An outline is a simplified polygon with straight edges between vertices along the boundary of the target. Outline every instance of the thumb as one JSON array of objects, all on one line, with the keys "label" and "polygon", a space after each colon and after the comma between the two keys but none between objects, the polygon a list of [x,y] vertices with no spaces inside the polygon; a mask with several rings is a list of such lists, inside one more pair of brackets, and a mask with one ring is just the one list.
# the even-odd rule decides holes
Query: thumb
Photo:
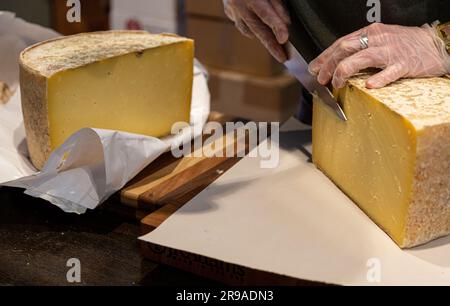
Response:
[{"label": "thumb", "polygon": [[389,66],[385,69],[377,74],[376,74],[369,78],[366,82],[366,88],[372,89],[381,88],[391,83],[396,81],[406,75],[407,71],[406,67],[401,64],[396,64]]}]

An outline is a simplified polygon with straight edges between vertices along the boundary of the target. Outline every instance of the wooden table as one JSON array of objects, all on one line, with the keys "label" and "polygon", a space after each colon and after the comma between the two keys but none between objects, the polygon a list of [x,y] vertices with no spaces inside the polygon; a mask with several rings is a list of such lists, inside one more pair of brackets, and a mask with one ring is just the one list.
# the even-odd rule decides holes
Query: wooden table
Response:
[{"label": "wooden table", "polygon": [[[146,257],[167,264],[151,251],[149,245],[140,243],[136,238],[153,230],[178,209],[194,197],[239,161],[239,157],[185,157],[176,160],[169,151],[145,169],[124,188],[99,208],[80,216],[66,213],[44,201],[23,195],[21,190],[0,187],[0,285],[71,285],[67,282],[66,274],[69,269],[66,265],[69,258],[78,258],[81,262],[81,285],[152,285],[156,284],[201,285],[213,284],[217,281],[232,284],[257,285],[302,285],[311,283],[236,266],[235,268],[245,270],[246,278],[242,280],[233,278],[229,279],[218,278],[216,274],[207,275],[211,280],[144,259]],[[212,114],[210,120],[223,123],[238,120],[217,114]],[[226,150],[230,145],[235,147],[235,142],[224,142],[224,147],[218,150]],[[177,267],[176,263],[169,262],[173,266]],[[194,266],[191,271],[197,272]],[[248,152],[247,145],[244,149]]]},{"label": "wooden table", "polygon": [[[210,284],[214,282],[178,270],[144,260],[140,253],[140,245],[137,239],[141,234],[140,219],[169,203],[175,207],[179,207],[197,194],[238,161],[239,158],[183,161],[175,159],[168,153],[161,157],[141,173],[123,190],[95,211],[89,211],[84,215],[67,214],[47,202],[24,195],[20,189],[0,187],[0,285],[68,285],[66,274],[69,269],[66,264],[70,258],[78,258],[81,262],[81,285],[137,285],[170,284],[190,285],[195,284]],[[135,201],[126,201],[128,205],[124,205],[125,193],[132,194],[136,186],[140,186],[142,181],[148,183],[148,176],[154,173],[162,173],[160,169],[165,169],[159,183],[153,185],[158,192],[150,192],[150,188],[143,188],[142,197],[137,196]],[[171,175],[173,168],[169,165],[181,165],[183,170]],[[214,113],[210,120],[226,120],[227,118]]]},{"label": "wooden table", "polygon": [[[187,273],[153,263],[141,257],[139,244],[136,238],[140,235],[139,221],[102,209],[91,211],[81,216],[66,213],[42,200],[23,195],[22,190],[10,188],[0,188],[0,285],[72,285],[67,282],[66,275],[69,268],[65,266],[69,258],[78,258],[81,262],[81,285],[151,285],[170,284],[187,285],[194,284],[203,285],[211,282]],[[118,203],[107,202],[104,208]]]}]

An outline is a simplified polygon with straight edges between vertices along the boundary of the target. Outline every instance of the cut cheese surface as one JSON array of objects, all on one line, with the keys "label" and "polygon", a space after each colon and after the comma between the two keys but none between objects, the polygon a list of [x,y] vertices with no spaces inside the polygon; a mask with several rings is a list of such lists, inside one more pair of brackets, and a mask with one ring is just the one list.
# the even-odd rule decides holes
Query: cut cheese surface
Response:
[{"label": "cut cheese surface", "polygon": [[173,123],[181,121],[189,122],[190,105],[189,100],[192,84],[192,60],[192,51],[183,44],[175,44],[168,46],[147,50],[138,55],[134,53],[97,62],[81,68],[58,72],[49,79],[48,88],[48,109],[50,134],[52,149],[58,147],[73,133],[84,127],[118,130],[159,137],[169,134]]},{"label": "cut cheese surface", "polygon": [[172,125],[177,122],[189,122],[192,89],[194,48],[191,40],[170,35],[152,35],[145,32],[127,31],[110,31],[71,36],[42,43],[24,51],[21,56],[21,78],[22,100],[28,144],[32,160],[36,167],[41,168],[52,151],[59,146],[72,134],[85,127],[116,130],[158,137],[170,134]]},{"label": "cut cheese surface", "polygon": [[318,100],[314,105],[313,142],[313,159],[315,164],[328,176],[384,230],[388,233],[400,247],[410,247],[427,242],[450,232],[450,80],[442,78],[403,80],[382,89],[370,90],[365,88],[365,76],[360,76],[351,80],[346,88],[340,91],[339,97],[348,118],[347,122],[341,122],[330,109]]}]

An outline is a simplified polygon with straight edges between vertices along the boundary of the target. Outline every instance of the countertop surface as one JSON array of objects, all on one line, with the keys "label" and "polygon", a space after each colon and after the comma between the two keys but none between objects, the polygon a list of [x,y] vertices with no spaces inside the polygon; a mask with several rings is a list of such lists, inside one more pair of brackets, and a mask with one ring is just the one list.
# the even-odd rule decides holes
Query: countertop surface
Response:
[{"label": "countertop surface", "polygon": [[[129,219],[105,209],[111,203],[105,203],[103,207],[80,216],[66,213],[44,201],[24,195],[20,189],[0,187],[0,285],[156,285],[204,285],[212,283],[194,275],[156,264],[142,258],[137,238],[140,234],[139,222]],[[66,274],[72,268],[67,266],[67,261],[72,258],[79,259],[81,264],[81,283],[68,283]]]}]

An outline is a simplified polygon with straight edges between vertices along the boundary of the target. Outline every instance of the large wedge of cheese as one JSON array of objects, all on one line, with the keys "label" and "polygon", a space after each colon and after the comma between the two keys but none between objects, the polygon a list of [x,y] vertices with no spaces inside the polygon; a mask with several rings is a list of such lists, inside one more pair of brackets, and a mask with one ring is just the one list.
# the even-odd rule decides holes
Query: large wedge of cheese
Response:
[{"label": "large wedge of cheese", "polygon": [[313,135],[313,159],[315,164],[328,176],[401,247],[405,248],[419,245],[450,233],[450,80],[445,78],[434,78],[410,80],[402,80],[382,89],[369,90],[365,88],[365,76],[358,76],[350,81],[347,87],[340,91],[339,98],[348,117],[348,122],[341,122],[330,109],[318,100],[314,102]]},{"label": "large wedge of cheese", "polygon": [[152,35],[146,32],[136,31],[109,31],[83,34],[55,39],[38,44],[23,51],[20,58],[20,76],[23,112],[29,150],[33,164],[40,170],[52,151],[60,145],[72,134],[82,128],[87,127],[116,130],[158,137],[169,134],[172,126],[175,122],[189,122],[193,74],[193,65],[194,49],[192,40],[172,35]]}]

